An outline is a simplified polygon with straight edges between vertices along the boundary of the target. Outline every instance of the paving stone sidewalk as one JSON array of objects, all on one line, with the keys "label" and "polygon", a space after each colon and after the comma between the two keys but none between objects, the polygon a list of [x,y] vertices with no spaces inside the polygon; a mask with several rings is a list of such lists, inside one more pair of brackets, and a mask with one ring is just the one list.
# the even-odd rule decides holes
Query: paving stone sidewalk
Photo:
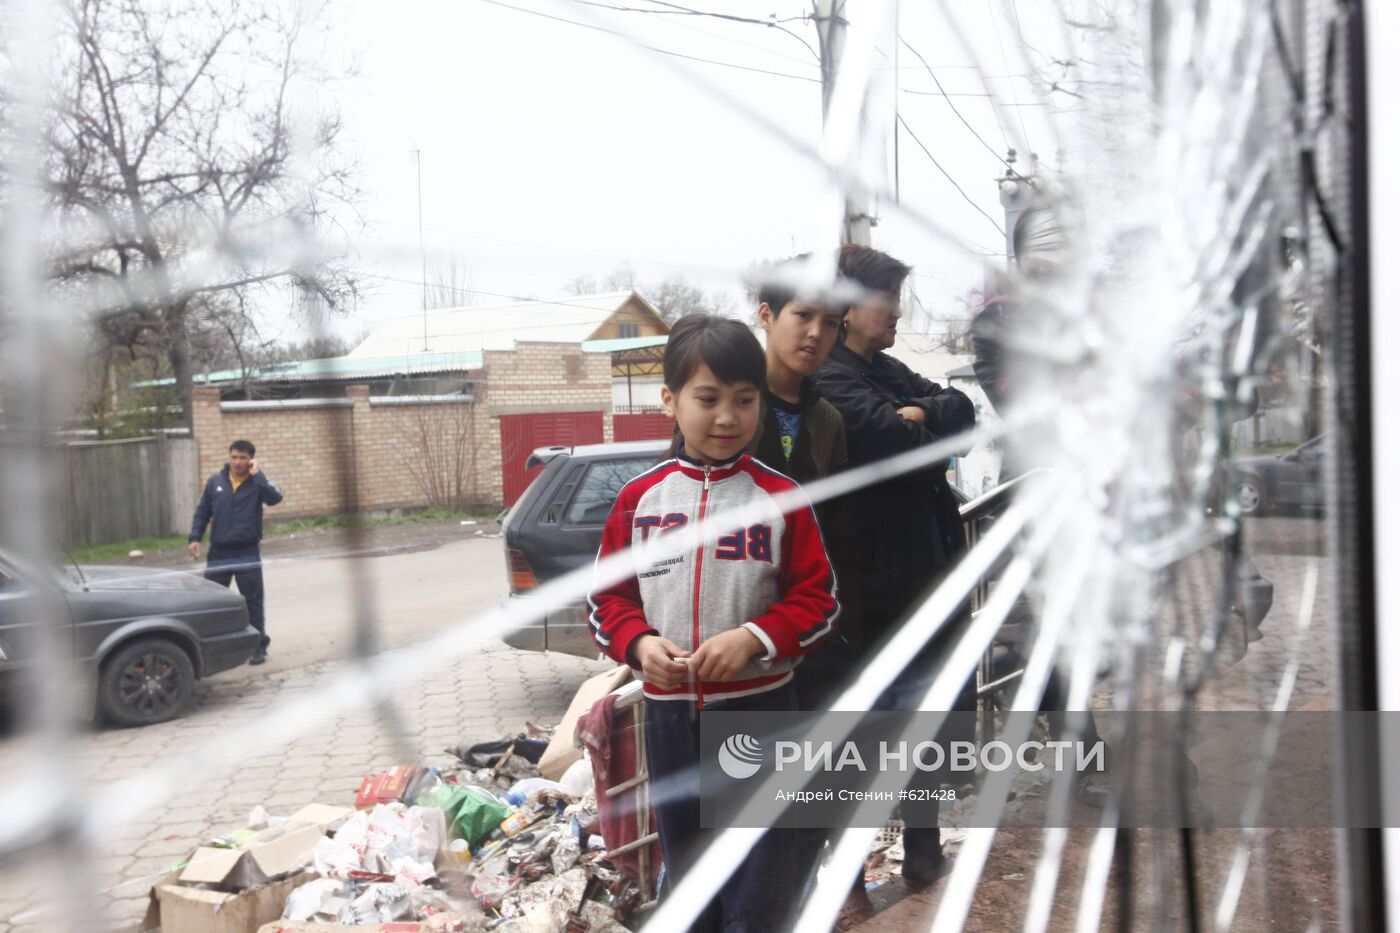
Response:
[{"label": "paving stone sidewalk", "polygon": [[[65,929],[64,913],[45,912],[45,900],[56,893],[69,900],[96,889],[97,929],[129,930],[144,914],[150,883],[203,839],[244,823],[252,807],[261,804],[273,815],[286,815],[310,801],[349,805],[363,774],[404,763],[447,764],[456,761],[443,751],[450,746],[516,734],[527,720],[551,725],[562,716],[579,684],[611,663],[514,650],[494,640],[431,677],[394,690],[395,724],[366,710],[334,718],[292,743],[248,750],[234,768],[216,769],[176,789],[163,810],[130,824],[83,850],[89,858],[75,861],[50,852],[31,851],[0,862],[0,932],[33,933]],[[246,680],[204,682],[192,713],[173,722],[142,729],[96,730],[78,737],[75,768],[83,787],[97,788],[134,775],[159,773],[163,761],[219,741],[220,735],[270,716],[349,668],[338,661]],[[23,736],[0,739],[0,770],[16,775],[31,750]]]}]

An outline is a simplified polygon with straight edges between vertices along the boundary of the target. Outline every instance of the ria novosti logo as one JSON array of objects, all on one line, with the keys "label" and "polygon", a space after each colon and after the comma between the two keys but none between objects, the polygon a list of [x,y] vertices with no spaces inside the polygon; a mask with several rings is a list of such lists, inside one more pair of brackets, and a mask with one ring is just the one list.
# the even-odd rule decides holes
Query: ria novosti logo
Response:
[{"label": "ria novosti logo", "polygon": [[750,778],[760,770],[764,759],[764,752],[761,743],[752,736],[744,733],[736,733],[725,740],[718,752],[718,762],[723,772],[728,776],[737,780]]}]

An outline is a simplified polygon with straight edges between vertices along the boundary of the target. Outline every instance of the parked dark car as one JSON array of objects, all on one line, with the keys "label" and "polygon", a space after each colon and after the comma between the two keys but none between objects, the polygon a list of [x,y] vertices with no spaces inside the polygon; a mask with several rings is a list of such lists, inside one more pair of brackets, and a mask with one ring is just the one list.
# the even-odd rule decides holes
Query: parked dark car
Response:
[{"label": "parked dark car", "polygon": [[0,676],[11,693],[25,670],[38,664],[42,590],[60,593],[65,613],[58,648],[95,690],[95,710],[109,721],[124,726],[149,725],[177,717],[190,705],[196,680],[247,662],[259,640],[259,633],[249,624],[246,603],[240,595],[191,573],[120,566],[27,567],[0,553]]},{"label": "parked dark car", "polygon": [[[534,591],[540,586],[595,559],[601,539],[603,525],[623,484],[661,461],[669,447],[665,441],[641,441],[610,444],[539,448],[526,463],[531,466],[543,464],[544,468],[501,520],[511,600],[532,600]],[[584,599],[580,596],[575,599],[539,605],[539,618],[505,636],[505,642],[519,649],[556,651],[593,658],[599,653],[588,632]]]},{"label": "parked dark car", "polygon": [[[530,600],[538,587],[595,559],[601,539],[603,525],[623,484],[661,461],[669,449],[666,441],[642,441],[582,446],[540,448],[533,452],[526,464],[545,466],[518,501],[503,515],[502,525],[511,600]],[[514,648],[563,652],[593,658],[599,654],[587,628],[585,600],[581,597],[539,606],[534,621],[506,635],[504,640]],[[955,495],[961,505],[968,497],[955,487]]]},{"label": "parked dark car", "polygon": [[1275,455],[1243,458],[1231,461],[1228,465],[1232,484],[1241,512],[1248,515],[1256,515],[1277,508],[1321,508],[1324,504],[1324,489],[1322,472],[1326,451],[1326,435],[1320,435],[1285,453]]}]

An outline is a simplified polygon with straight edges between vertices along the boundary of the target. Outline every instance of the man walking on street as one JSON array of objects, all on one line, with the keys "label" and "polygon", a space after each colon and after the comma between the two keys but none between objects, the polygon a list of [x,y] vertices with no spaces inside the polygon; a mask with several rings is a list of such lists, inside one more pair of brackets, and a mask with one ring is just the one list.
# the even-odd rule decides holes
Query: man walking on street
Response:
[{"label": "man walking on street", "polygon": [[248,663],[255,665],[265,663],[270,640],[265,629],[264,591],[259,545],[262,534],[262,510],[264,505],[276,505],[283,500],[283,493],[259,469],[253,444],[246,440],[236,440],[230,445],[227,465],[208,479],[194,516],[188,547],[191,558],[199,559],[203,535],[211,520],[210,545],[205,578],[226,587],[236,580],[239,592],[247,602],[250,623],[263,635]]}]

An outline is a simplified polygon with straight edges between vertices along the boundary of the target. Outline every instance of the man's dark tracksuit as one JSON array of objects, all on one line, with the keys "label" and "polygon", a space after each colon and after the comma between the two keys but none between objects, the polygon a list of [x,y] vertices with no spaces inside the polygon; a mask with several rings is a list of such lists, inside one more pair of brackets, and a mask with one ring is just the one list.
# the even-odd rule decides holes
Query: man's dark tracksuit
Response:
[{"label": "man's dark tracksuit", "polygon": [[262,534],[262,509],[264,505],[276,505],[284,499],[281,490],[260,472],[248,476],[235,491],[229,475],[229,466],[225,466],[208,479],[196,510],[189,538],[190,543],[200,541],[212,519],[206,578],[226,587],[234,580],[247,603],[250,623],[261,633],[260,650],[265,650],[270,642],[265,630],[264,591],[259,545]]}]

